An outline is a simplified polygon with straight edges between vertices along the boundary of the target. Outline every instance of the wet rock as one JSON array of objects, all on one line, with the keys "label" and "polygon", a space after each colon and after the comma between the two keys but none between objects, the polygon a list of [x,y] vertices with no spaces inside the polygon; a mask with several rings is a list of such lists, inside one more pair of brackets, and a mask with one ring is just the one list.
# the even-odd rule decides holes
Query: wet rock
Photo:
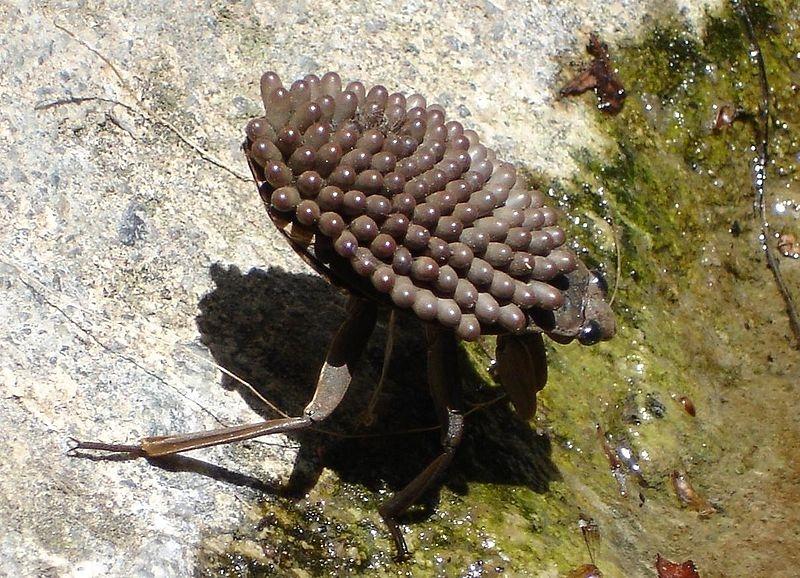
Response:
[{"label": "wet rock", "polygon": [[[393,80],[397,88],[433,94],[452,93],[452,101],[468,106],[475,128],[484,129],[489,119],[505,119],[494,131],[519,147],[507,152],[539,169],[568,170],[575,165],[568,148],[587,141],[587,121],[541,105],[553,91],[551,55],[570,42],[584,10],[554,11],[513,2],[465,16],[467,41],[456,54],[443,40],[453,27],[447,17],[465,7],[448,1],[423,12],[390,12],[381,4],[352,2],[345,10],[284,10],[276,5],[189,6],[166,16],[143,6],[114,2],[75,10],[66,5],[5,7],[0,25],[5,66],[0,82],[0,183],[0,343],[0,430],[7,445],[0,455],[0,568],[12,575],[186,576],[194,573],[203,538],[233,532],[260,498],[288,489],[316,457],[304,454],[297,469],[299,441],[284,437],[194,452],[185,458],[149,463],[142,460],[91,461],[67,456],[68,437],[130,443],[144,436],[207,429],[276,415],[213,366],[220,359],[275,394],[282,409],[295,412],[309,396],[318,350],[305,351],[303,342],[323,343],[341,311],[333,290],[319,282],[272,227],[247,177],[240,150],[246,108],[237,96],[257,101],[256,81],[268,61],[292,78],[319,66],[363,73],[365,81]],[[591,27],[632,32],[653,3],[636,1]],[[305,319],[315,319],[316,304],[328,303],[324,317],[281,342],[285,322],[297,319],[296,302],[306,303]],[[249,348],[278,354],[281,363],[253,356]],[[337,50],[344,31],[356,34],[347,51]],[[524,28],[509,17],[529,10]],[[208,293],[215,296],[206,311],[197,308]],[[267,286],[255,307],[252,291]],[[210,152],[204,158],[187,141]]]}]

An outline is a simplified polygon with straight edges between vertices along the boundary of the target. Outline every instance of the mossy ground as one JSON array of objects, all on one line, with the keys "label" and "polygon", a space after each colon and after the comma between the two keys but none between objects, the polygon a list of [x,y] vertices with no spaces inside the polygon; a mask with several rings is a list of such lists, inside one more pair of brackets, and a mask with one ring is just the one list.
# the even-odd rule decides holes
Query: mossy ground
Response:
[{"label": "mossy ground", "polygon": [[[694,559],[702,576],[792,575],[800,562],[795,533],[800,524],[800,433],[797,426],[799,358],[783,304],[764,259],[753,209],[750,173],[759,87],[757,73],[739,18],[732,11],[710,16],[699,40],[677,16],[662,22],[642,39],[612,52],[629,95],[621,115],[597,118],[614,144],[604,155],[575,151],[584,171],[570,180],[547,184],[570,220],[570,231],[585,259],[605,272],[614,293],[620,331],[613,341],[595,347],[549,346],[550,380],[539,398],[539,410],[530,432],[499,404],[469,416],[466,444],[436,502],[405,526],[414,559],[399,566],[390,560],[391,544],[375,508],[402,476],[380,485],[396,461],[411,475],[418,459],[435,456],[437,433],[409,434],[381,447],[394,457],[373,463],[359,454],[348,459],[386,466],[368,479],[347,479],[343,456],[322,459],[325,468],[308,496],[299,502],[271,497],[237,535],[209,538],[198,575],[559,576],[590,560],[578,520],[593,518],[600,533],[593,547],[596,563],[607,576],[653,576],[656,553],[673,560]],[[767,190],[771,231],[799,234],[800,162],[800,7],[790,1],[748,5],[766,61],[774,116]],[[679,503],[668,478],[673,470],[682,470],[718,511],[706,519]],[[484,401],[494,395],[484,370],[490,360],[479,347],[468,347],[463,361],[474,365],[471,402]],[[606,433],[606,448],[630,447],[641,468],[641,477],[623,468],[615,480],[596,426]],[[718,108],[725,104],[742,110],[739,120],[719,131],[711,130]],[[792,289],[800,287],[800,259],[781,258],[782,271]],[[697,408],[693,418],[677,400],[688,396]],[[419,424],[433,417],[419,410]],[[388,420],[388,428],[410,425]]]}]

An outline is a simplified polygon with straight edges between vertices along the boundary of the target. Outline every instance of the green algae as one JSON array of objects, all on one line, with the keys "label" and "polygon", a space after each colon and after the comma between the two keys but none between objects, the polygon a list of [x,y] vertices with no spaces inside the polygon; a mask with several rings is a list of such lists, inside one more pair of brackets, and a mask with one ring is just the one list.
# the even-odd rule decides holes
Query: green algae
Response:
[{"label": "green algae", "polygon": [[[575,247],[587,262],[604,271],[614,292],[620,330],[613,341],[591,348],[548,345],[550,376],[532,426],[543,435],[525,434],[501,403],[469,415],[467,440],[437,500],[414,511],[405,527],[414,559],[398,565],[389,558],[393,548],[376,509],[393,487],[366,488],[327,469],[303,501],[270,496],[235,535],[209,538],[197,575],[244,576],[400,575],[415,576],[557,576],[590,561],[578,521],[592,519],[600,530],[591,552],[605,576],[653,576],[656,553],[675,560],[694,559],[703,576],[789,575],[800,561],[788,533],[798,525],[798,447],[796,381],[798,358],[780,297],[765,266],[753,214],[749,167],[759,89],[748,43],[736,14],[727,10],[709,16],[699,39],[677,15],[664,20],[637,43],[611,53],[629,94],[623,111],[613,118],[595,114],[612,144],[603,156],[586,150],[573,153],[583,171],[570,179],[550,183],[536,176],[567,214]],[[798,206],[800,193],[797,170],[800,66],[799,8],[789,3],[748,4],[764,53],[773,94],[775,118],[768,191],[772,205]],[[485,403],[498,393],[489,371],[489,342],[463,348],[469,403]],[[718,511],[707,520],[680,504],[668,479],[674,470],[684,471]],[[772,213],[773,231],[797,231],[797,209]],[[738,121],[714,131],[715,112],[725,103],[741,110]],[[629,448],[633,456],[613,472],[604,448]],[[800,261],[788,259],[781,264],[790,286],[800,287]],[[691,417],[678,400],[684,395],[693,401],[698,413]],[[429,435],[428,449],[435,455],[435,431]],[[480,451],[481,444],[492,444],[493,452]]]},{"label": "green algae", "polygon": [[[782,476],[767,484],[756,481],[741,464],[748,444],[761,444],[782,432],[781,448],[797,448],[798,435],[784,409],[757,402],[751,386],[766,387],[759,377],[768,375],[770,404],[791,386],[797,359],[782,304],[761,256],[757,225],[753,222],[749,164],[756,135],[753,123],[760,91],[747,42],[737,17],[730,12],[710,17],[701,43],[692,39],[680,21],[664,23],[639,45],[620,51],[616,60],[630,96],[621,115],[603,122],[617,149],[603,159],[582,150],[575,155],[588,171],[553,189],[571,218],[591,225],[577,232],[578,248],[585,247],[615,276],[607,227],[594,227],[598,214],[614,225],[621,265],[616,304],[622,323],[618,337],[589,356],[577,347],[553,348],[553,380],[565,385],[544,390],[545,419],[562,438],[587,451],[554,457],[564,477],[595,495],[595,514],[615,551],[599,554],[597,565],[611,575],[647,575],[657,551],[668,557],[695,559],[704,575],[762,575],[775,571],[760,560],[768,557],[778,568],[790,567],[796,556],[753,528],[738,533],[731,528],[749,517],[746,500],[725,501],[724,496],[770,489],[771,511],[782,520],[795,516],[784,492],[796,492],[798,486]],[[774,4],[772,13],[762,6],[753,7],[770,78],[786,128],[777,123],[771,146],[774,161],[770,189],[779,201],[787,190],[797,192],[796,161],[797,133],[788,128],[800,121],[797,99],[788,98],[797,69],[796,9]],[[638,455],[646,486],[628,476],[626,491],[645,499],[641,505],[595,475],[608,475],[609,462],[592,446],[592,423],[601,424],[615,442],[625,439]],[[699,520],[696,513],[680,510],[668,479],[672,470],[684,470],[716,502],[719,512],[709,520]],[[742,110],[739,122],[713,131],[716,108],[729,103]],[[773,215],[775,228],[796,229],[797,217]],[[687,395],[701,410],[693,419],[676,400]],[[797,261],[785,261],[784,273],[797,288]],[[590,404],[576,404],[570,384],[579,383]],[[646,410],[647,396],[662,401],[661,418]],[[746,540],[751,546],[732,555],[719,548]],[[788,454],[779,469],[788,470],[797,459]],[[602,510],[617,507],[626,511],[620,519]],[[796,410],[797,402],[788,395],[780,402]],[[774,356],[782,356],[781,369],[771,366]],[[734,472],[722,464],[738,461]]]}]

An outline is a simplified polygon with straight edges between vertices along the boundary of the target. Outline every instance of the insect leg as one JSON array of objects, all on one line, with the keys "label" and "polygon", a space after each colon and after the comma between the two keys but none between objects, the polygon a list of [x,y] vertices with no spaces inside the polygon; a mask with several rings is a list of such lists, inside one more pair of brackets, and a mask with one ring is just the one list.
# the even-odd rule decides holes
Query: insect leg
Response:
[{"label": "insect leg", "polygon": [[373,391],[366,409],[363,413],[360,420],[362,425],[369,427],[374,423],[376,417],[375,410],[380,394],[387,377],[395,340],[396,322],[397,311],[392,309],[389,314],[389,320],[387,330],[387,335],[384,352],[381,374],[377,385]]},{"label": "insect leg", "polygon": [[165,456],[189,450],[234,442],[270,434],[286,432],[305,428],[326,418],[339,405],[352,379],[352,368],[360,356],[374,328],[377,313],[375,304],[357,297],[350,297],[347,317],[340,327],[328,351],[326,359],[320,371],[316,390],[312,399],[299,417],[275,419],[253,424],[220,428],[206,431],[144,438],[136,445],[126,445],[76,441],[73,450],[82,449],[126,453],[147,457]]},{"label": "insect leg", "polygon": [[533,417],[536,411],[537,403],[536,395],[546,385],[548,374],[545,345],[541,333],[529,333],[520,335],[502,335],[497,338],[496,359],[496,370],[498,379],[514,406],[515,411],[523,420],[528,421]]},{"label": "insect leg", "polygon": [[463,415],[459,398],[459,383],[457,369],[457,344],[453,333],[433,326],[427,326],[426,331],[429,345],[428,354],[428,379],[431,393],[443,426],[442,439],[442,453],[406,486],[383,503],[379,508],[379,512],[387,525],[396,546],[398,558],[405,558],[410,555],[396,518],[408,509],[436,480],[446,469],[452,460],[463,433]]}]

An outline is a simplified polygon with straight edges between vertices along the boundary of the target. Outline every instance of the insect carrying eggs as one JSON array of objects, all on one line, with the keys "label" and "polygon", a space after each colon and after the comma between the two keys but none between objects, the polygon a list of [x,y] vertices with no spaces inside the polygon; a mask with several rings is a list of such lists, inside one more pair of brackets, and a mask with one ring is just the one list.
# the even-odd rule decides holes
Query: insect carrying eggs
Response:
[{"label": "insect carrying eggs", "polygon": [[460,339],[475,340],[483,333],[522,332],[531,322],[532,310],[555,310],[563,304],[563,296],[552,280],[577,268],[577,258],[563,247],[566,235],[557,225],[557,215],[540,193],[524,189],[512,164],[500,161],[472,130],[467,130],[457,121],[447,120],[443,108],[427,104],[423,96],[391,93],[381,84],[367,89],[360,81],[344,84],[337,73],[329,72],[320,78],[311,74],[286,88],[274,72],[264,73],[260,84],[266,114],[247,123],[245,150],[273,219],[297,223],[312,230],[317,243],[329,243],[329,263],[365,279],[371,292],[397,307],[413,311],[420,319],[454,329]]}]

